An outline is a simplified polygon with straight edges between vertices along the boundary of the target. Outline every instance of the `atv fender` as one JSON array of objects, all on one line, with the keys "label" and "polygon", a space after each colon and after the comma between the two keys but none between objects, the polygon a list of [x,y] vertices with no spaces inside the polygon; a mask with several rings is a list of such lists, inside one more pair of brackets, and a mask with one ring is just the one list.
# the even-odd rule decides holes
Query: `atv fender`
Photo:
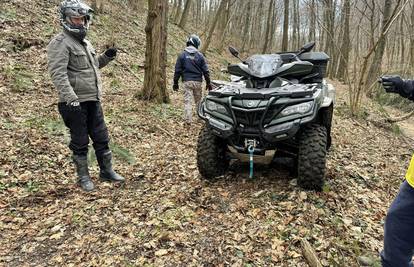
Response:
[{"label": "atv fender", "polygon": [[326,86],[327,88],[327,92],[325,96],[324,97],[323,101],[321,105],[321,108],[326,108],[330,106],[335,104],[335,89],[332,84],[327,84],[329,83],[324,82],[323,86]]}]

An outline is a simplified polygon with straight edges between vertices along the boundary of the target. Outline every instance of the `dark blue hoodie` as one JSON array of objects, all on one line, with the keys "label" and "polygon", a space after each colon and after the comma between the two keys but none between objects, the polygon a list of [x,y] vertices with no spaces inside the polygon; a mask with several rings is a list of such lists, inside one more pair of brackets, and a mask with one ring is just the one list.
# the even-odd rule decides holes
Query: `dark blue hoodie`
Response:
[{"label": "dark blue hoodie", "polygon": [[210,84],[210,79],[209,70],[205,59],[203,55],[196,48],[192,46],[188,46],[178,57],[175,67],[174,80],[174,84],[178,84],[179,79],[182,75],[182,82],[189,81],[197,81],[202,82],[203,74],[207,84]]}]

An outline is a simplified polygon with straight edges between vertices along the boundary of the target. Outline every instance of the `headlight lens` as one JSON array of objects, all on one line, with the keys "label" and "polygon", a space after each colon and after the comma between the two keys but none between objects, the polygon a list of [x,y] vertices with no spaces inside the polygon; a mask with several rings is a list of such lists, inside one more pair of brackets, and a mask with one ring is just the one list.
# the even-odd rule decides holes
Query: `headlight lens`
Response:
[{"label": "headlight lens", "polygon": [[303,114],[307,113],[311,110],[313,106],[313,102],[311,101],[309,102],[307,102],[294,105],[286,107],[281,113],[282,116],[288,116],[294,114]]},{"label": "headlight lens", "polygon": [[225,106],[223,105],[210,100],[206,100],[206,107],[208,111],[213,112],[218,112],[223,114],[227,114],[227,111]]}]

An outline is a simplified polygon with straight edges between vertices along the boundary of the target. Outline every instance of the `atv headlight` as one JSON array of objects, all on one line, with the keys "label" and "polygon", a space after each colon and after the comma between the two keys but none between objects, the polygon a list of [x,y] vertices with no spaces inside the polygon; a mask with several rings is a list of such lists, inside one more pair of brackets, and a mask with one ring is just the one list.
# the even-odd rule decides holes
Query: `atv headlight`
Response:
[{"label": "atv headlight", "polygon": [[281,111],[281,115],[284,116],[288,116],[294,114],[303,114],[307,113],[311,110],[313,106],[313,102],[311,100],[310,102],[306,102],[290,106],[287,107]]},{"label": "atv headlight", "polygon": [[225,106],[223,105],[210,100],[206,100],[206,109],[211,112],[218,112],[223,114],[227,114],[227,111]]}]

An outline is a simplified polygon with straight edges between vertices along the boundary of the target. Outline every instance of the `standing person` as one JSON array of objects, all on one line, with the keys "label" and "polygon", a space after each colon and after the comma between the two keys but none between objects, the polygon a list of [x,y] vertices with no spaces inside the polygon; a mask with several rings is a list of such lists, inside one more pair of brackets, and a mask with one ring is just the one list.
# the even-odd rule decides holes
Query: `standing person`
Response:
[{"label": "standing person", "polygon": [[[412,261],[414,246],[414,155],[412,158],[403,183],[397,196],[392,203],[387,214],[384,227],[384,248],[381,254],[382,267],[413,267]],[[414,80],[403,80],[398,76],[384,76],[380,78],[385,91],[391,93],[397,93],[410,100],[414,101]]]},{"label": "standing person", "polygon": [[181,76],[182,77],[184,92],[184,119],[187,124],[192,124],[192,98],[194,100],[197,108],[202,98],[202,77],[203,75],[206,82],[206,90],[212,90],[208,66],[202,53],[197,50],[201,44],[200,38],[196,35],[193,34],[188,37],[185,50],[178,56],[175,67],[173,90],[178,91],[179,87],[178,83]]},{"label": "standing person", "polygon": [[89,174],[87,158],[89,137],[91,137],[100,169],[100,179],[108,181],[124,181],[124,178],[115,172],[112,167],[112,154],[109,148],[109,140],[108,131],[104,119],[101,103],[101,96],[102,84],[99,69],[103,67],[116,57],[117,51],[115,47],[108,48],[102,55],[97,56],[95,51],[90,42],[85,39],[91,19],[92,8],[78,0],[66,0],[61,2],[59,10],[60,20],[63,30],[51,40],[47,48],[48,68],[53,83],[57,89],[59,97],[58,110],[65,124],[70,130],[71,140],[69,146],[73,153],[73,160],[77,169],[78,182],[83,190],[90,191],[94,189],[94,185]]}]

